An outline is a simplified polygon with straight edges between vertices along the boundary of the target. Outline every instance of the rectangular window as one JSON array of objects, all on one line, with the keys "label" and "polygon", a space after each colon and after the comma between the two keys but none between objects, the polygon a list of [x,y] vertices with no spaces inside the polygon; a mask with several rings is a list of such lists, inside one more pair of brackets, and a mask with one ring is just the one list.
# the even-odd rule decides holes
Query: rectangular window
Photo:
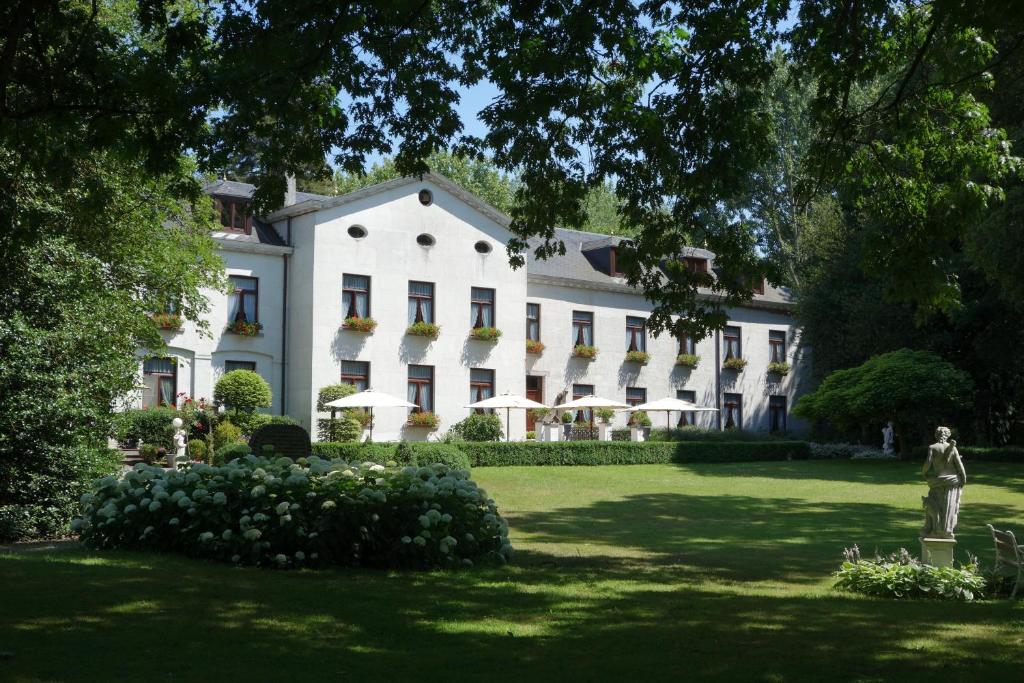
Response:
[{"label": "rectangular window", "polygon": [[359,275],[343,274],[343,296],[342,305],[344,318],[366,318],[370,316],[370,277]]},{"label": "rectangular window", "polygon": [[[695,412],[691,411],[681,411],[677,427],[695,426]],[[691,403],[695,403],[696,397],[695,391],[691,390],[676,390],[676,398],[687,401]]]},{"label": "rectangular window", "polygon": [[473,287],[471,290],[471,315],[472,327],[475,329],[485,327],[495,327],[495,322],[494,310],[495,302],[495,289]]},{"label": "rectangular window", "polygon": [[252,361],[239,361],[227,360],[225,362],[224,371],[225,373],[237,370],[245,370],[253,372],[256,372],[256,362]]},{"label": "rectangular window", "polygon": [[692,257],[684,258],[685,267],[693,273],[704,274],[708,273],[708,264],[707,259]]},{"label": "rectangular window", "polygon": [[[470,369],[470,403],[473,403],[494,397],[494,370],[486,369]],[[483,409],[476,409],[476,412],[481,414],[486,411]]]},{"label": "rectangular window", "polygon": [[627,351],[635,351],[646,352],[646,345],[645,318],[627,316],[626,321],[626,347]]},{"label": "rectangular window", "polygon": [[369,389],[369,374],[370,366],[369,362],[353,361],[342,361],[341,366],[341,382],[352,384],[359,391],[363,391]]},{"label": "rectangular window", "polygon": [[621,277],[625,275],[619,268],[619,264],[617,250],[614,246],[609,249],[610,269],[610,275],[616,277]]},{"label": "rectangular window", "polygon": [[577,346],[581,345],[592,346],[594,337],[593,332],[593,312],[573,311],[572,318],[572,334],[573,344]]},{"label": "rectangular window", "polygon": [[786,342],[786,331],[769,330],[769,362],[784,363],[786,358],[785,348]]},{"label": "rectangular window", "polygon": [[723,422],[725,429],[742,429],[742,395],[733,393],[725,393],[723,405]]},{"label": "rectangular window", "polygon": [[434,366],[408,365],[408,387],[407,400],[417,405],[412,412],[433,412],[434,382]]},{"label": "rectangular window", "polygon": [[258,323],[258,279],[254,277],[234,275],[230,275],[229,279],[234,291],[229,296],[229,314],[231,322],[241,321],[251,323]]},{"label": "rectangular window", "polygon": [[752,289],[755,294],[763,295],[765,290],[765,282],[764,277],[757,277],[753,279]]},{"label": "rectangular window", "polygon": [[687,354],[696,355],[696,343],[693,337],[689,335],[684,335],[679,338],[679,354]]},{"label": "rectangular window", "polygon": [[534,341],[540,342],[540,304],[532,303],[526,303],[527,314],[526,321],[526,339]]},{"label": "rectangular window", "polygon": [[787,432],[787,400],[786,396],[773,395],[769,397],[769,424],[771,432]]},{"label": "rectangular window", "polygon": [[176,407],[176,395],[177,363],[175,358],[151,358],[143,361],[143,394],[142,403],[143,407],[165,406]]},{"label": "rectangular window", "polygon": [[219,215],[219,221],[224,231],[251,234],[252,218],[248,202],[223,199],[214,199],[216,213]]},{"label": "rectangular window", "polygon": [[[573,394],[573,401],[587,396],[594,395],[594,385],[573,384],[572,388]],[[587,408],[576,411],[575,422],[590,422],[591,418],[591,411]]]},{"label": "rectangular window", "polygon": [[726,327],[723,333],[724,347],[724,359],[737,358],[742,358],[741,337],[741,331],[739,327]]},{"label": "rectangular window", "polygon": [[409,281],[408,298],[408,324],[412,324],[421,322],[434,323],[434,283],[429,282]]}]

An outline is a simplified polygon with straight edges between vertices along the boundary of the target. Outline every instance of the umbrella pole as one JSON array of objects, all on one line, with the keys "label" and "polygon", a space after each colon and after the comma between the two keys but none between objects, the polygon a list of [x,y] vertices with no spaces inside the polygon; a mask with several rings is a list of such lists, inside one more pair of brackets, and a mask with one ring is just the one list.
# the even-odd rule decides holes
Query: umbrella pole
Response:
[{"label": "umbrella pole", "polygon": [[371,423],[369,433],[369,441],[373,441],[372,437],[373,433],[374,423],[374,415],[373,410],[374,410],[373,406],[370,406],[370,421]]},{"label": "umbrella pole", "polygon": [[506,442],[509,442],[510,438],[510,408],[506,408]]}]

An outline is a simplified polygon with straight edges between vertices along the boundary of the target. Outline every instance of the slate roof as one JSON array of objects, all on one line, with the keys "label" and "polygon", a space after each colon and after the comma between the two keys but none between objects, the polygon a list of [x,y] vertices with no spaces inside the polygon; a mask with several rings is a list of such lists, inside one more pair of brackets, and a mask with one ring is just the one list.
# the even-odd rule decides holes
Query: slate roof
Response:
[{"label": "slate roof", "polygon": [[[214,196],[244,199],[251,199],[255,191],[255,186],[251,184],[228,180],[218,180],[204,185],[204,191],[209,195]],[[265,223],[254,217],[253,222],[253,231],[251,235],[233,235],[233,241],[254,242],[276,246],[287,246],[284,240],[272,225]],[[314,199],[327,199],[325,195],[303,192],[296,192],[296,202]]]}]

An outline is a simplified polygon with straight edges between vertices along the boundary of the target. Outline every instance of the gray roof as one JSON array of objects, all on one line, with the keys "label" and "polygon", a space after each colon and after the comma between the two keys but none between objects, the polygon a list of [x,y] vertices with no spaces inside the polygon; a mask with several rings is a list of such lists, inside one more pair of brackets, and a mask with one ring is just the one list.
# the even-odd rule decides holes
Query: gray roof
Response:
[{"label": "gray roof", "polygon": [[[204,190],[208,195],[243,199],[251,199],[257,187],[252,184],[222,179],[204,185]],[[253,234],[235,238],[234,241],[249,241],[278,246],[287,246],[285,242],[275,228],[271,225],[253,218]],[[303,192],[296,192],[296,202],[318,199],[327,199],[325,195]]]}]

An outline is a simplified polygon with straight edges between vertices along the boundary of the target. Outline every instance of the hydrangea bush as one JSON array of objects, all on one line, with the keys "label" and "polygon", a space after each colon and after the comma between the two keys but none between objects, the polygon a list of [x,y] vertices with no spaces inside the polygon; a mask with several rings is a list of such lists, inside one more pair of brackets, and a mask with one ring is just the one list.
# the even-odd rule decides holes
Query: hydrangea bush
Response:
[{"label": "hydrangea bush", "polygon": [[491,498],[469,478],[469,472],[439,464],[423,467],[388,468],[368,462],[358,466],[341,460],[273,458],[249,454],[221,466],[195,464],[175,472],[139,463],[120,479],[110,476],[95,481],[91,492],[82,496],[83,514],[71,524],[86,544],[98,548],[126,548],[176,552],[192,556],[246,564],[284,567],[341,565],[424,569],[466,566],[482,561],[504,562],[511,554],[507,527]]}]

